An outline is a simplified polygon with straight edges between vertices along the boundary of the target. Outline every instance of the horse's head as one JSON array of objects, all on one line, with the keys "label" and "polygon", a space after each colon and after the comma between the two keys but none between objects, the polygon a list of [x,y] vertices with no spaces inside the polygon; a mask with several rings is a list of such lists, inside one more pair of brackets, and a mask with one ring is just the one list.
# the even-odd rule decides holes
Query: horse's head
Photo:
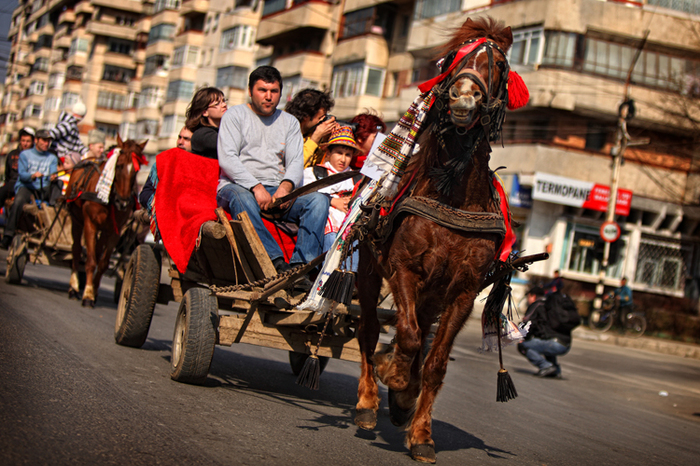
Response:
[{"label": "horse's head", "polygon": [[422,85],[421,91],[435,85],[439,86],[436,98],[441,102],[438,106],[444,114],[441,118],[444,126],[451,123],[462,134],[480,122],[491,140],[497,137],[503,120],[508,99],[507,87],[510,71],[506,55],[513,41],[510,27],[505,27],[490,19],[480,18],[476,20],[467,19],[454,36],[441,50],[440,76]]},{"label": "horse's head", "polygon": [[114,197],[115,207],[121,211],[126,210],[132,205],[134,197],[134,188],[137,174],[141,166],[147,162],[143,155],[143,151],[148,141],[149,140],[139,143],[133,140],[122,141],[119,135],[117,135],[117,145],[119,149],[118,159],[116,163],[115,174],[112,190]]}]

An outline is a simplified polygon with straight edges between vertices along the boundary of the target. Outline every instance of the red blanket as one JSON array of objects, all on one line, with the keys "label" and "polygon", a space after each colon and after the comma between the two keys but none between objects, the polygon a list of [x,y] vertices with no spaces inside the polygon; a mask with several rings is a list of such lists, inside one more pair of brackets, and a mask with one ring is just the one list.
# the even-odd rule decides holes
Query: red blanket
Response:
[{"label": "red blanket", "polygon": [[[217,208],[216,193],[219,176],[219,168],[218,161],[193,154],[175,147],[159,154],[156,159],[158,182],[154,199],[157,223],[165,248],[179,271],[184,272],[195,247],[201,225],[208,220],[217,220],[215,209]],[[273,223],[265,221],[265,225],[282,248],[287,262],[294,248],[294,240],[275,227]]]},{"label": "red blanket", "polygon": [[174,147],[157,155],[156,162],[158,182],[154,199],[157,223],[165,248],[179,271],[184,272],[194,249],[201,225],[208,220],[216,220],[216,192],[219,175],[218,161],[193,154]]}]

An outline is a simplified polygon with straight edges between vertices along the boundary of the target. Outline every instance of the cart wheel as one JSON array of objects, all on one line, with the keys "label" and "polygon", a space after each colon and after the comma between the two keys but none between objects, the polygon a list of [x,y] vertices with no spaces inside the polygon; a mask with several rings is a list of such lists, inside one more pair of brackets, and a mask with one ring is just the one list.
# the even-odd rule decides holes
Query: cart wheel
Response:
[{"label": "cart wheel", "polygon": [[172,346],[171,377],[174,381],[193,384],[203,384],[207,377],[213,356],[216,339],[216,334],[218,323],[218,305],[216,297],[211,295],[209,290],[201,288],[191,288],[184,295],[180,305],[176,320]]},{"label": "cart wheel", "polygon": [[5,278],[7,283],[12,284],[20,284],[23,276],[27,260],[27,252],[21,235],[14,235],[7,258],[7,266]]},{"label": "cart wheel", "polygon": [[[301,372],[303,368],[306,361],[310,356],[309,354],[301,353],[297,352],[289,351],[289,358],[292,371],[295,376],[298,376]],[[320,373],[322,374],[330,359],[329,357],[323,356],[319,356],[320,369]]]},{"label": "cart wheel", "polygon": [[160,278],[160,268],[159,263],[151,247],[147,245],[140,245],[132,256],[125,273],[123,282],[120,287],[118,303],[118,311],[115,326],[115,342],[120,345],[138,348],[142,346],[146,340],[151,322],[158,293]]}]

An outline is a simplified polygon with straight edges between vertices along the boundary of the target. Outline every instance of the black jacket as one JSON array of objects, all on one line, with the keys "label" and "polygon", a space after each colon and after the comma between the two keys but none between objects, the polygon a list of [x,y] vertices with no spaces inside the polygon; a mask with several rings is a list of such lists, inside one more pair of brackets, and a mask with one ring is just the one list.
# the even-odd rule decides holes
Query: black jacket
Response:
[{"label": "black jacket", "polygon": [[205,126],[199,126],[193,133],[191,139],[191,147],[194,154],[200,155],[208,158],[217,159],[217,150],[218,128],[216,128]]},{"label": "black jacket", "polygon": [[551,325],[552,317],[550,314],[554,310],[548,310],[544,298],[539,298],[528,307],[523,320],[532,322],[527,338],[533,337],[545,340],[556,338],[561,343],[566,346],[570,346],[571,342],[571,332],[563,333],[554,330]]}]

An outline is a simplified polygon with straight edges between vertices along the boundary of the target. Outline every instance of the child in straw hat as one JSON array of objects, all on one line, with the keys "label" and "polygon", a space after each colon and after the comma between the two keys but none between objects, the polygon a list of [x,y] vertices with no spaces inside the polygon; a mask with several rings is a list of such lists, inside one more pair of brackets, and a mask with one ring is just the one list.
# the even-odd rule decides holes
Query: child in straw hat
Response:
[{"label": "child in straw hat", "polygon": [[[321,147],[326,150],[322,163],[305,169],[304,174],[304,181],[305,185],[333,174],[345,172],[351,170],[350,164],[353,159],[361,150],[356,141],[351,127],[345,126],[338,126],[331,134],[329,141]],[[325,227],[324,252],[330,248],[343,221],[348,210],[348,206],[355,182],[352,178],[318,190],[331,196],[331,205],[329,211],[329,216]]]}]

